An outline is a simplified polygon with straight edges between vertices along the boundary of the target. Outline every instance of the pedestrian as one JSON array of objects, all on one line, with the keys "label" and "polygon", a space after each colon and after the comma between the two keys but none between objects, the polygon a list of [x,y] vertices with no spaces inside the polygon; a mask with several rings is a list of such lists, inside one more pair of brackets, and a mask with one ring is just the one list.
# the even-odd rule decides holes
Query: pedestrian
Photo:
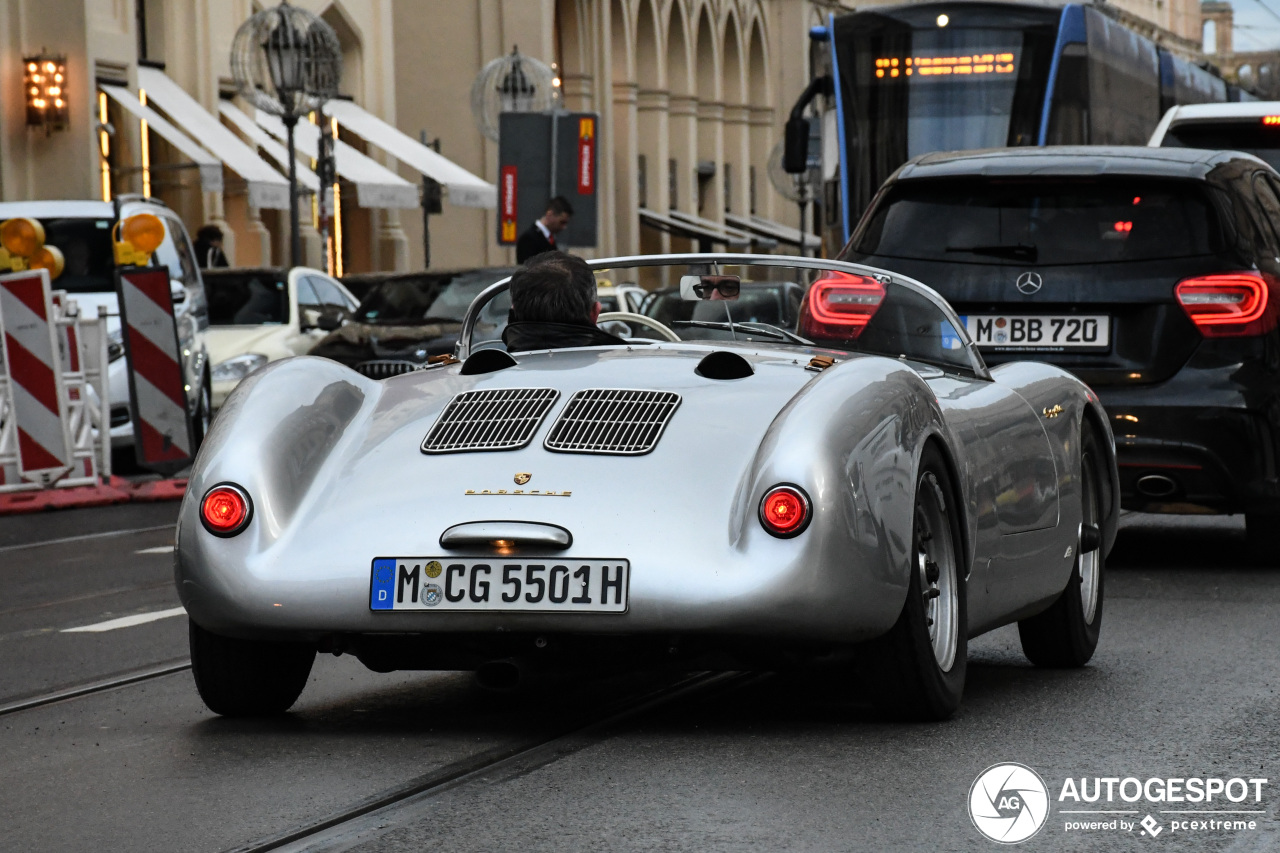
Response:
[{"label": "pedestrian", "polygon": [[193,248],[196,254],[197,262],[200,268],[228,267],[229,263],[222,249],[223,233],[218,226],[211,224],[206,224],[198,230]]},{"label": "pedestrian", "polygon": [[558,348],[626,344],[624,340],[599,329],[596,323],[602,307],[597,297],[597,284],[591,268],[581,258],[558,251],[542,253],[512,275],[509,290],[511,300],[510,319],[501,337],[510,352]]},{"label": "pedestrian", "polygon": [[518,239],[516,246],[517,263],[522,263],[540,254],[557,249],[556,235],[566,229],[573,214],[572,205],[562,196],[556,196],[549,201],[542,217],[534,222]]}]

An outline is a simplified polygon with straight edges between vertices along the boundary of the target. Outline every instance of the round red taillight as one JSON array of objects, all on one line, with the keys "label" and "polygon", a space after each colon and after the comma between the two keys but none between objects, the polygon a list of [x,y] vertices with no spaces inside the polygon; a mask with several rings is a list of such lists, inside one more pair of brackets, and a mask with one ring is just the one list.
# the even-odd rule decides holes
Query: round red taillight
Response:
[{"label": "round red taillight", "polygon": [[789,538],[797,535],[804,530],[810,519],[810,502],[804,491],[795,486],[781,485],[768,490],[760,503],[760,520],[766,531],[779,538]]},{"label": "round red taillight", "polygon": [[238,486],[223,483],[215,486],[206,493],[201,504],[201,519],[206,529],[215,535],[227,537],[236,535],[246,527],[252,515],[252,505],[246,492]]}]

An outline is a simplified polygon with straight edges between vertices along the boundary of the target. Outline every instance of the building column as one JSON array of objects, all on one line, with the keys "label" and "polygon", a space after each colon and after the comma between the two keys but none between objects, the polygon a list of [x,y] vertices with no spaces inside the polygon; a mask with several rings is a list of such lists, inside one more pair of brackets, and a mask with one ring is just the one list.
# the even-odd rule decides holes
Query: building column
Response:
[{"label": "building column", "polygon": [[[768,161],[773,147],[776,143],[774,136],[774,108],[752,104],[748,109],[749,137],[750,154],[748,161],[755,168],[756,204],[755,215],[777,221],[778,217],[774,207],[778,197],[777,192],[773,190],[768,173]],[[748,198],[747,205],[748,210],[750,206]]]},{"label": "building column", "polygon": [[[637,206],[643,206],[656,211],[664,212],[670,209],[670,195],[667,177],[670,152],[670,96],[667,90],[639,90],[637,98],[638,153],[645,158],[644,193],[639,192],[639,172],[637,160]],[[641,225],[639,226],[639,252],[645,254],[664,254],[670,252],[670,240],[668,234]]]},{"label": "building column", "polygon": [[[696,181],[694,177],[698,146],[697,100],[694,96],[672,94],[669,98],[668,122],[669,126],[669,162],[663,166],[663,172],[667,177],[667,185],[673,192],[668,194],[668,209],[675,209],[696,214]],[[683,252],[696,251],[697,245],[686,237],[671,236],[669,243],[673,252]]]},{"label": "building column", "polygon": [[[751,152],[750,141],[749,109],[746,104],[725,105],[723,116],[723,146],[724,162],[730,166],[731,175],[727,205],[722,204],[722,208],[727,206],[729,210],[741,215],[749,215],[748,182],[748,173]],[[722,166],[719,171],[722,181],[726,170]]]},{"label": "building column", "polygon": [[714,173],[708,178],[699,176],[697,189],[705,201],[699,210],[698,197],[693,198],[693,210],[704,218],[723,223],[723,192],[722,169],[724,161],[724,124],[725,110],[723,102],[698,100],[696,113],[697,133],[697,164],[709,162],[714,165]]},{"label": "building column", "polygon": [[629,81],[613,83],[613,113],[612,120],[613,138],[611,146],[615,179],[614,186],[613,210],[615,227],[614,255],[630,255],[639,253],[637,198],[637,113],[638,85]]},{"label": "building column", "polygon": [[376,220],[376,234],[373,264],[376,270],[402,272],[409,270],[409,250],[407,236],[401,227],[399,209],[380,209],[375,212]]}]

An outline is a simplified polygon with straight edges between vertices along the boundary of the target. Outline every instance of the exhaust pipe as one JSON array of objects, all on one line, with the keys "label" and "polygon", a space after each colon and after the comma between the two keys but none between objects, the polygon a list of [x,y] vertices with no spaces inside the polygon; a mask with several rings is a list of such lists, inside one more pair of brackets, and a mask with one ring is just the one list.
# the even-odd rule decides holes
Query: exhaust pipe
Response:
[{"label": "exhaust pipe", "polygon": [[1155,498],[1166,497],[1174,493],[1178,488],[1177,482],[1171,478],[1161,474],[1148,474],[1138,479],[1136,485],[1138,491],[1146,496]]},{"label": "exhaust pipe", "polygon": [[520,669],[516,664],[508,660],[490,661],[482,666],[476,671],[477,682],[484,688],[494,690],[512,690],[517,686],[520,680]]}]

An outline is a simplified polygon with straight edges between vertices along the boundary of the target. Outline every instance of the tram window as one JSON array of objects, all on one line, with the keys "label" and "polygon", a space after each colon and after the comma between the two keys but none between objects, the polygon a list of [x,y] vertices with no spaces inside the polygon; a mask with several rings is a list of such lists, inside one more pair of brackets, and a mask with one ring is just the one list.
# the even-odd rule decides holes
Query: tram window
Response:
[{"label": "tram window", "polygon": [[1145,181],[1082,181],[1068,180],[997,183],[958,180],[938,181],[901,181],[875,211],[855,251],[857,257],[880,256],[963,263],[1023,265],[1070,264],[1149,260],[1210,254],[1221,240],[1209,202],[1198,188],[1173,182]]}]

